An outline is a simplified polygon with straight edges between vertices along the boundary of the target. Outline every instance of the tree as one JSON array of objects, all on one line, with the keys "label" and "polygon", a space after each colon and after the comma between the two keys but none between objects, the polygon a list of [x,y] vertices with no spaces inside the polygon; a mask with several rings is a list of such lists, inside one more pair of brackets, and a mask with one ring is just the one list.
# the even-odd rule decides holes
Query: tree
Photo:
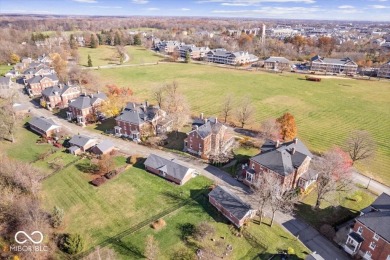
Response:
[{"label": "tree", "polygon": [[187,50],[185,57],[185,63],[190,63],[191,61],[191,56],[189,52]]},{"label": "tree", "polygon": [[284,114],[275,121],[280,124],[280,133],[284,141],[289,141],[295,138],[297,134],[297,127],[296,125],[294,116],[288,112],[287,112]]},{"label": "tree", "polygon": [[17,123],[18,120],[15,112],[12,105],[13,103],[13,97],[7,99],[4,105],[0,107],[0,138],[7,140],[13,143],[15,140],[14,135],[16,131]]},{"label": "tree", "polygon": [[331,54],[334,49],[336,44],[335,39],[331,37],[322,36],[318,38],[318,46],[322,52],[326,54],[327,55],[331,55]]},{"label": "tree", "polygon": [[91,56],[88,54],[88,67],[93,67]]},{"label": "tree", "polygon": [[145,251],[144,256],[145,254],[146,259],[150,260],[154,260],[158,259],[159,249],[158,243],[154,238],[152,235],[148,235],[146,239],[145,246]]},{"label": "tree", "polygon": [[99,41],[96,36],[95,34],[91,34],[91,38],[90,43],[91,48],[98,48],[99,46]]},{"label": "tree", "polygon": [[306,42],[306,38],[304,36],[300,35],[296,35],[292,38],[291,43],[296,47],[298,56],[301,52],[303,47],[305,46]]},{"label": "tree", "polygon": [[84,242],[80,234],[74,233],[76,234],[63,234],[60,240],[60,249],[65,252],[72,255],[76,254],[82,251],[84,247]]},{"label": "tree", "polygon": [[165,100],[164,101],[165,96],[164,98],[165,87],[156,87],[158,88],[154,89],[153,94],[153,98],[157,103],[160,108],[162,107]]},{"label": "tree", "polygon": [[111,171],[115,168],[115,163],[113,158],[114,157],[108,154],[103,154],[105,155],[102,155],[98,162],[99,173],[104,174]]},{"label": "tree", "polygon": [[215,228],[210,224],[206,222],[200,222],[195,228],[193,235],[195,239],[199,241],[203,241],[207,236],[212,235],[210,236],[214,235],[215,231]]},{"label": "tree", "polygon": [[317,209],[319,209],[323,200],[325,200],[327,195],[333,192],[347,191],[351,182],[350,175],[350,170],[351,162],[346,154],[339,148],[335,148],[327,152],[321,157],[315,157],[311,165],[312,166],[312,170],[318,174],[316,186],[317,195],[315,207]]},{"label": "tree", "polygon": [[236,113],[236,117],[239,122],[240,122],[241,126],[241,128],[244,128],[245,124],[247,124],[252,118],[254,114],[254,108],[253,108],[251,99],[249,97],[245,97],[241,102],[241,104],[237,110]]},{"label": "tree", "polygon": [[353,164],[357,161],[371,158],[375,153],[375,142],[370,134],[366,131],[355,131],[350,134],[350,135],[348,139],[346,140],[345,147],[346,152],[348,153],[351,159]]},{"label": "tree", "polygon": [[135,36],[134,34],[134,45],[141,45],[142,44],[141,39],[141,38],[140,34],[136,34]]},{"label": "tree", "polygon": [[69,44],[71,49],[78,49],[78,43],[75,36],[72,34],[70,36]]},{"label": "tree", "polygon": [[114,84],[110,84],[105,86],[108,88],[108,100],[107,100],[101,104],[100,111],[103,112],[106,116],[110,117],[114,117],[119,115],[126,103],[130,101],[130,97],[133,95],[133,91],[129,88],[121,88]]},{"label": "tree", "polygon": [[278,139],[280,132],[280,123],[279,123],[274,119],[267,119],[261,123],[260,132],[261,130],[261,135],[263,138],[273,140]]},{"label": "tree", "polygon": [[10,57],[9,59],[11,64],[15,64],[19,62],[20,62],[20,58],[17,54],[13,53],[12,54],[11,52]]},{"label": "tree", "polygon": [[224,101],[221,108],[221,112],[224,119],[225,124],[226,123],[228,118],[230,115],[233,109],[233,99],[232,95],[227,95],[226,97],[225,95]]},{"label": "tree", "polygon": [[114,38],[114,45],[122,45],[122,41],[121,36],[119,32],[120,31],[116,31]]},{"label": "tree", "polygon": [[51,215],[51,223],[54,228],[60,227],[62,225],[64,217],[64,210],[56,206],[55,206],[52,214]]},{"label": "tree", "polygon": [[67,81],[68,74],[67,65],[67,58],[65,54],[62,54],[65,56],[63,57],[58,53],[53,53],[52,55],[51,53],[52,64],[60,80],[60,81],[65,82]]}]

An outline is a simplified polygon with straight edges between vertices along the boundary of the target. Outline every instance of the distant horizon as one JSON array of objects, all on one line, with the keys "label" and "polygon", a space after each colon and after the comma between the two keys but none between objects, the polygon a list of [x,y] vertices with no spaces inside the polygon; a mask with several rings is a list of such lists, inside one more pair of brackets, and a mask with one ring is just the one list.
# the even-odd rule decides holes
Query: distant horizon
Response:
[{"label": "distant horizon", "polygon": [[346,0],[342,1],[332,0],[218,0],[193,0],[189,1],[169,0],[68,0],[59,1],[53,0],[16,0],[10,1],[0,0],[0,15],[30,15],[53,16],[83,16],[94,17],[98,16],[113,17],[129,17],[133,16],[154,17],[175,17],[226,18],[246,19],[299,20],[326,21],[378,22],[390,22],[390,0]]}]

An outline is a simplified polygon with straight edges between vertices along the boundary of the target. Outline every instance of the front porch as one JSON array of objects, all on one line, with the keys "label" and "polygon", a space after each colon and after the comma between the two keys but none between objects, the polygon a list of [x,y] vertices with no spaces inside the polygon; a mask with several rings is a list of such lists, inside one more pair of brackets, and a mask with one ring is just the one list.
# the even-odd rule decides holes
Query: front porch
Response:
[{"label": "front porch", "polygon": [[361,244],[364,240],[359,234],[355,232],[350,232],[352,233],[348,234],[348,237],[344,245],[343,246],[344,251],[345,251],[352,256],[356,255],[358,252],[361,245]]}]

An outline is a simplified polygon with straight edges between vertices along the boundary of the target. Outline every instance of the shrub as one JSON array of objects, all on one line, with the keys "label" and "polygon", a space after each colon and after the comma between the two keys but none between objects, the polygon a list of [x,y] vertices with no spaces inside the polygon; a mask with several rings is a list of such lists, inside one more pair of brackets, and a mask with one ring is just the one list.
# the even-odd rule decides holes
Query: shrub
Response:
[{"label": "shrub", "polygon": [[131,157],[130,155],[129,163],[132,165],[136,164],[138,160],[138,155],[132,155]]},{"label": "shrub", "polygon": [[54,227],[52,228],[56,228],[62,225],[64,217],[64,210],[56,206],[55,206],[52,214],[50,219],[51,221],[51,225]]},{"label": "shrub", "polygon": [[99,186],[105,183],[107,180],[105,177],[100,177],[96,178],[90,182],[93,184],[93,185],[98,187]]},{"label": "shrub", "polygon": [[151,224],[152,228],[156,230],[160,230],[162,228],[166,226],[166,222],[163,219],[159,219],[155,221]]},{"label": "shrub", "polygon": [[295,254],[295,250],[293,248],[289,247],[288,248],[287,252],[290,256],[291,255]]},{"label": "shrub", "polygon": [[115,177],[117,174],[118,176],[118,171],[114,170],[113,170],[109,172],[104,175],[107,179],[111,179]]},{"label": "shrub", "polygon": [[334,237],[336,233],[334,228],[332,226],[328,224],[325,224],[320,227],[320,233],[324,235],[327,239],[332,240]]},{"label": "shrub", "polygon": [[193,260],[197,259],[195,254],[190,250],[186,248],[182,247],[182,248],[176,250],[173,255],[172,258],[172,259],[179,260]]},{"label": "shrub", "polygon": [[356,202],[360,202],[362,200],[362,196],[357,194],[353,196],[353,200]]},{"label": "shrub", "polygon": [[84,246],[84,244],[83,240],[79,234],[71,234],[67,233],[62,235],[59,242],[59,248],[63,251],[69,254],[73,255],[78,253],[82,251]]}]

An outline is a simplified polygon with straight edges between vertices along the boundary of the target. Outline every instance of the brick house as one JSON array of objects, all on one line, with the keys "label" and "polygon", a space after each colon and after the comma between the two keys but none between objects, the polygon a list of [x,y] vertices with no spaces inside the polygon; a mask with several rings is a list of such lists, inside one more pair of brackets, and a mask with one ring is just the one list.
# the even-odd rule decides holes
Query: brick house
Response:
[{"label": "brick house", "polygon": [[282,190],[285,191],[299,187],[305,190],[317,179],[317,175],[312,172],[309,168],[310,161],[314,157],[304,144],[296,138],[293,141],[282,143],[278,141],[274,142],[275,141],[268,140],[264,143],[259,154],[251,158],[248,165],[244,168],[243,175],[243,181],[247,186],[256,185],[259,177],[264,174],[271,174],[278,178],[282,186]]},{"label": "brick house", "polygon": [[167,159],[160,156],[154,154],[150,154],[147,159],[144,163],[146,170],[155,174],[163,178],[175,183],[179,185],[183,185],[197,174],[195,170],[184,165],[179,161],[175,159]]},{"label": "brick house", "polygon": [[270,57],[264,61],[264,68],[266,69],[273,70],[277,71],[290,70],[290,61],[287,59],[283,57]]},{"label": "brick house", "polygon": [[90,138],[86,136],[82,135],[75,135],[69,140],[69,144],[70,146],[68,149],[68,151],[72,154],[76,155],[87,151],[89,149],[96,145],[97,141],[96,139]]},{"label": "brick house", "polygon": [[59,82],[58,78],[56,74],[52,74],[48,75],[41,75],[35,76],[26,80],[25,79],[26,89],[30,96],[40,95],[41,94],[43,90],[49,87],[56,86]]},{"label": "brick house", "polygon": [[345,243],[343,246],[344,250],[349,254],[353,256],[359,256],[364,259],[383,260],[390,260],[390,197],[387,193],[382,193],[369,207],[362,211],[360,216],[355,219],[355,223],[349,234]]},{"label": "brick house", "polygon": [[97,93],[88,95],[84,94],[78,97],[73,101],[69,104],[67,114],[67,120],[71,121],[76,119],[77,123],[84,126],[87,120],[86,121],[87,116],[92,114],[97,116],[99,112],[98,108],[108,97],[103,93],[99,92]]},{"label": "brick house", "polygon": [[118,135],[128,137],[134,140],[139,140],[141,136],[146,135],[151,131],[155,134],[159,134],[165,132],[170,131],[171,127],[172,121],[167,118],[167,113],[161,109],[157,106],[149,105],[147,101],[140,104],[132,102],[128,103],[120,115],[115,118],[116,124],[114,128],[115,135]]},{"label": "brick house", "polygon": [[250,205],[244,202],[237,196],[225,186],[221,186],[219,185],[212,190],[208,195],[210,203],[220,212],[231,222],[237,227],[240,228],[245,222],[247,220],[254,217],[257,211],[253,209]]},{"label": "brick house", "polygon": [[321,71],[330,73],[345,74],[351,74],[353,75],[357,73],[357,71],[358,65],[348,57],[339,59],[331,58],[325,58],[318,55],[317,55],[312,58],[311,57],[310,68],[313,71]]},{"label": "brick house", "polygon": [[105,140],[98,144],[97,144],[90,149],[91,152],[97,155],[104,155],[109,154],[115,150],[116,149],[114,145],[111,141],[107,140]]},{"label": "brick house", "polygon": [[27,80],[34,77],[35,76],[41,76],[53,74],[55,73],[54,69],[53,69],[49,66],[43,63],[36,64],[34,63],[32,68],[31,66],[28,68],[23,72],[25,80]]},{"label": "brick house", "polygon": [[234,137],[226,133],[228,128],[221,123],[215,118],[205,119],[201,118],[204,123],[199,126],[199,124],[194,124],[194,129],[188,133],[187,132],[187,137],[184,141],[184,151],[198,156],[204,159],[209,159],[210,155],[213,154],[225,153],[229,151],[232,147],[234,143]]},{"label": "brick house", "polygon": [[51,110],[56,107],[62,108],[66,108],[71,101],[79,96],[81,92],[77,86],[71,86],[59,84],[58,86],[54,86],[44,89],[42,92],[41,104],[45,103],[45,107],[50,110]]},{"label": "brick house", "polygon": [[28,123],[30,129],[35,132],[42,136],[50,137],[54,135],[60,131],[61,127],[60,125],[56,124],[53,120],[43,117],[33,117]]}]

